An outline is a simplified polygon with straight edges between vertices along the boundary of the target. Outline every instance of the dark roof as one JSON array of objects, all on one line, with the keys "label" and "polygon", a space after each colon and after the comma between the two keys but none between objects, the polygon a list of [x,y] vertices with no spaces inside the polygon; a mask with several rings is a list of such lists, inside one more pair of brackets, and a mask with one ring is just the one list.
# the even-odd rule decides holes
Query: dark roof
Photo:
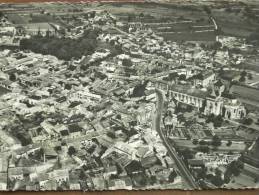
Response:
[{"label": "dark roof", "polygon": [[141,171],[143,168],[140,162],[134,160],[130,162],[125,168],[125,169],[128,173],[132,173]]},{"label": "dark roof", "polygon": [[55,100],[60,103],[61,103],[67,100],[68,99],[64,96],[60,97]]},{"label": "dark roof", "polygon": [[69,108],[73,108],[83,103],[79,102],[81,101],[73,101],[75,102],[71,102],[71,105],[70,103]]},{"label": "dark roof", "polygon": [[68,128],[70,133],[75,132],[77,132],[82,131],[82,127],[81,127],[76,124],[71,124],[73,125],[69,125]]},{"label": "dark roof", "polygon": [[188,164],[192,166],[203,166],[204,164],[203,160],[197,159],[188,159]]}]

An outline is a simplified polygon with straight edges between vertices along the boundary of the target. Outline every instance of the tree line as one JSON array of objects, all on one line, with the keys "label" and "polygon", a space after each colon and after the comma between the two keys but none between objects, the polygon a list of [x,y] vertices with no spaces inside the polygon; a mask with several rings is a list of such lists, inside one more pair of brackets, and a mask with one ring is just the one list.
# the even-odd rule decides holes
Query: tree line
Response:
[{"label": "tree line", "polygon": [[84,55],[88,55],[92,54],[95,50],[97,46],[97,37],[100,31],[99,29],[90,29],[85,31],[83,36],[81,38],[77,39],[66,38],[50,37],[49,36],[43,37],[38,35],[34,36],[29,39],[25,39],[21,40],[20,44],[20,48],[23,50],[30,50],[36,53],[40,53],[46,55],[50,54],[51,55],[55,56],[60,59],[65,60],[69,60],[72,58],[76,58],[76,59],[80,58]]}]

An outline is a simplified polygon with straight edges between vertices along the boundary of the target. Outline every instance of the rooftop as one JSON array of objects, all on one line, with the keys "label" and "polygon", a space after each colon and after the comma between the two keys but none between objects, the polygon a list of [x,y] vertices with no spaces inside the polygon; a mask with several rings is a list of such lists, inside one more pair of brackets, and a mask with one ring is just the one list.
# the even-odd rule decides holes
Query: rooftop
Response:
[{"label": "rooftop", "polygon": [[171,89],[173,91],[175,91],[181,93],[186,94],[197,97],[201,98],[205,98],[210,94],[206,91],[204,91],[197,89],[190,85],[180,85],[174,84],[176,85],[172,85],[168,88]]},{"label": "rooftop", "polygon": [[17,27],[21,27],[26,29],[27,30],[37,30],[41,29],[48,30],[54,29],[54,27],[49,23],[29,23],[27,24],[19,24],[15,26]]}]

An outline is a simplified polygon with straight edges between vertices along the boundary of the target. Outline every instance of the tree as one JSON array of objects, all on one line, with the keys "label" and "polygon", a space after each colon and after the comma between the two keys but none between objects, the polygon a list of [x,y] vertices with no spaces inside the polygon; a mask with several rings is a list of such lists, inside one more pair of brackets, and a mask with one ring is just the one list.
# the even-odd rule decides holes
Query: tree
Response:
[{"label": "tree", "polygon": [[179,80],[184,81],[186,80],[186,75],[182,74],[179,76]]},{"label": "tree", "polygon": [[81,169],[79,174],[79,178],[82,180],[85,180],[86,176],[86,175],[82,169]]},{"label": "tree", "polygon": [[204,6],[203,8],[205,12],[209,15],[211,15],[211,10],[208,6]]},{"label": "tree", "polygon": [[9,80],[14,82],[15,80],[16,82],[16,75],[13,73],[12,72],[9,76]]},{"label": "tree", "polygon": [[224,182],[221,177],[216,175],[217,176],[213,176],[211,180],[211,182],[215,185],[219,187],[222,185],[223,185]]},{"label": "tree", "polygon": [[169,81],[175,80],[178,76],[178,73],[176,72],[172,72],[174,73],[170,73],[168,77]]},{"label": "tree", "polygon": [[186,111],[190,113],[193,111],[193,107],[189,105],[187,105]]},{"label": "tree", "polygon": [[232,145],[232,141],[230,140],[229,140],[226,145],[227,146],[231,146]]},{"label": "tree", "polygon": [[65,87],[64,88],[68,90],[71,90],[72,89],[72,85],[70,84],[65,84]]},{"label": "tree", "polygon": [[146,84],[144,83],[145,84],[140,84],[134,87],[132,96],[135,97],[141,97],[145,95]]},{"label": "tree", "polygon": [[122,65],[127,67],[131,67],[133,65],[131,60],[126,58],[125,57],[122,61]]},{"label": "tree", "polygon": [[229,177],[229,179],[232,175],[237,176],[241,173],[241,171],[244,167],[244,163],[242,161],[238,160],[236,161],[232,161],[228,166],[225,173],[225,177]]},{"label": "tree", "polygon": [[251,80],[253,79],[253,77],[251,73],[248,74],[248,79]]},{"label": "tree", "polygon": [[140,18],[143,18],[144,16],[145,15],[141,12],[139,15]]},{"label": "tree", "polygon": [[151,174],[150,180],[150,184],[153,185],[157,182],[156,176],[152,175]]},{"label": "tree", "polygon": [[212,45],[212,49],[216,50],[222,47],[222,43],[217,41],[218,42],[216,42]]},{"label": "tree", "polygon": [[193,157],[193,155],[191,151],[187,148],[185,149],[184,150],[180,152],[185,159],[187,160],[188,159],[192,159]]},{"label": "tree", "polygon": [[177,176],[177,174],[175,170],[173,170],[170,174],[168,180],[169,178],[169,182],[172,182],[170,183],[174,182],[174,181]]},{"label": "tree", "polygon": [[243,124],[246,125],[251,125],[253,123],[253,119],[251,118],[247,118],[243,120]]},{"label": "tree", "polygon": [[206,141],[202,140],[198,143],[201,145],[206,145],[208,143]]},{"label": "tree", "polygon": [[76,66],[70,65],[68,68],[68,70],[72,71],[76,70]]},{"label": "tree", "polygon": [[239,80],[239,82],[245,82],[246,80],[245,76],[241,76]]},{"label": "tree", "polygon": [[247,76],[247,72],[246,71],[242,71],[240,75],[244,77]]},{"label": "tree", "polygon": [[216,128],[221,126],[223,122],[223,120],[222,116],[219,115],[215,117],[213,121],[214,128],[215,126]]},{"label": "tree", "polygon": [[199,145],[201,146],[196,147],[196,150],[204,153],[208,153],[210,150],[210,148],[209,147],[204,145]]},{"label": "tree", "polygon": [[198,140],[196,139],[194,139],[192,143],[195,145],[199,144],[198,143]]},{"label": "tree", "polygon": [[76,148],[75,150],[74,146],[70,146],[68,149],[68,155],[71,156],[75,154],[76,152]]},{"label": "tree", "polygon": [[89,30],[91,29],[85,31],[83,35],[83,36],[78,39],[51,37],[33,36],[29,39],[22,39],[20,42],[20,48],[23,49],[30,50],[37,53],[48,54],[54,55],[55,56],[60,59],[65,60],[69,60],[73,57],[77,59],[84,55],[86,56],[92,54],[95,50],[98,45],[97,42],[97,38],[101,30],[97,29]]},{"label": "tree", "polygon": [[113,139],[115,139],[116,138],[114,133],[109,131],[108,133],[107,131],[107,136]]},{"label": "tree", "polygon": [[214,136],[213,136],[211,144],[212,145],[216,147],[220,146],[221,144],[221,139],[216,135]]}]

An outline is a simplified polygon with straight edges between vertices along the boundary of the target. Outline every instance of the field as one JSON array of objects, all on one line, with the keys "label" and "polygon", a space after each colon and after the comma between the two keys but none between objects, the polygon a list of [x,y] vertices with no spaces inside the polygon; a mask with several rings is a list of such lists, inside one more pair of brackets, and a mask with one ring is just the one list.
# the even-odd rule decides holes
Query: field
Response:
[{"label": "field", "polygon": [[[149,4],[143,3],[134,4],[126,3],[122,4],[118,3],[102,4],[96,9],[104,9],[112,13],[121,20],[127,22],[130,16],[130,22],[142,22],[144,23],[155,32],[163,37],[167,40],[178,41],[215,41],[215,35],[214,31],[206,32],[208,30],[214,30],[213,24],[206,13],[201,6],[186,6],[170,5],[150,3]],[[194,32],[196,31],[205,31],[203,32]],[[139,16],[142,15],[142,17]]]},{"label": "field", "polygon": [[212,10],[212,15],[214,16],[217,23],[223,32],[223,34],[228,35],[240,37],[247,37],[259,27],[259,21],[252,20],[245,17],[243,12],[241,11],[238,13],[236,13],[228,12],[223,9],[215,9],[217,10]]},{"label": "field", "polygon": [[247,70],[254,71],[258,73],[259,73],[259,65],[256,63],[255,62],[251,62],[247,61],[248,62],[244,62],[244,63],[239,65],[235,65],[235,68],[244,69],[245,68]]},{"label": "field", "polygon": [[53,16],[44,14],[33,14],[31,17],[31,18],[30,22],[35,23],[45,22],[52,23],[57,23],[57,21]]},{"label": "field", "polygon": [[105,3],[95,9],[104,9],[116,15],[126,15],[134,13],[135,15],[139,15],[141,13],[154,16],[157,17],[169,17],[173,20],[184,16],[184,18],[189,18],[194,20],[199,19],[203,17],[207,18],[207,14],[203,11],[201,7],[188,7],[173,5],[169,5],[171,6],[161,4],[145,3],[134,3],[136,4],[126,3],[121,4],[119,3]]},{"label": "field", "polygon": [[179,41],[215,41],[216,39],[215,33],[213,32],[208,32],[194,33],[190,33],[187,32],[183,33],[157,33],[160,35],[166,40]]},{"label": "field", "polygon": [[13,23],[16,24],[22,24],[29,23],[30,18],[28,18],[28,17],[16,14],[7,14],[8,19]]}]

